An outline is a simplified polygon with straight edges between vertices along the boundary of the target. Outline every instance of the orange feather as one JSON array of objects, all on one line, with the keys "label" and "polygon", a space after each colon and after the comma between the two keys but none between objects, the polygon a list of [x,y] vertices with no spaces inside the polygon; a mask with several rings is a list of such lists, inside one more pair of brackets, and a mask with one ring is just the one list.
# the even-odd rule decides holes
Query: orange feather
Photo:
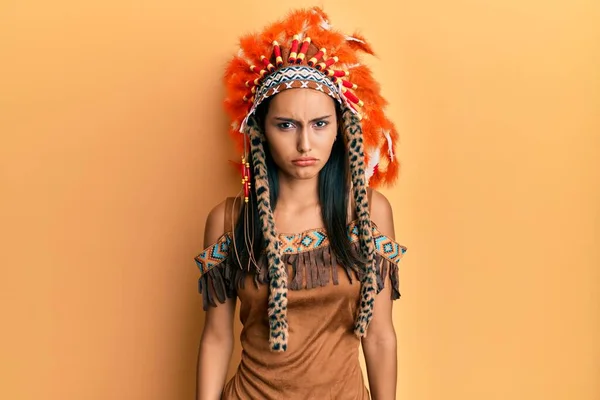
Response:
[{"label": "orange feather", "polygon": [[371,46],[362,35],[356,32],[350,37],[357,39],[359,40],[357,40],[347,39],[347,44],[352,48],[357,51],[362,51],[370,55],[375,55],[373,50]]}]

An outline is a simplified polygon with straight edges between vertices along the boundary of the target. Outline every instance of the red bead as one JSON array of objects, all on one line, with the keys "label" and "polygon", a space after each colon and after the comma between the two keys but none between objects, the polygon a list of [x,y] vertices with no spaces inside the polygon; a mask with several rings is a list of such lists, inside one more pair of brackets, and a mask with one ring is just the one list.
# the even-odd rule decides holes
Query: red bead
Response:
[{"label": "red bead", "polygon": [[326,48],[322,48],[308,61],[308,65],[312,67],[321,59],[326,52]]},{"label": "red bead", "polygon": [[344,91],[344,96],[353,103],[354,103],[362,107],[364,103],[355,96],[354,93],[353,93],[349,91]]},{"label": "red bead", "polygon": [[346,80],[342,80],[342,83],[344,87],[355,90],[356,88],[357,90],[357,85],[350,82]]},{"label": "red bead", "polygon": [[276,60],[276,65],[277,67],[281,67],[283,64],[283,60],[281,54],[281,49],[277,41],[275,41],[273,42],[274,48],[274,53]]},{"label": "red bead", "polygon": [[338,61],[340,59],[336,56],[329,58],[325,61],[325,66],[328,67],[332,65]]},{"label": "red bead", "polygon": [[298,52],[299,38],[296,34],[293,38],[292,44],[289,57],[288,60],[289,63],[294,63],[296,62],[297,52]]},{"label": "red bead", "polygon": [[303,42],[302,46],[298,55],[296,59],[296,64],[301,64],[305,57],[308,49],[311,42],[311,39],[307,37]]},{"label": "red bead", "polygon": [[274,53],[276,57],[280,57],[281,56],[281,52],[280,47],[277,41],[274,41],[273,43],[274,49]]},{"label": "red bead", "polygon": [[277,41],[274,41],[273,44],[274,47],[273,51],[276,59],[276,63],[277,67],[280,67],[283,63],[283,61],[281,55],[281,50],[279,45]]},{"label": "red bead", "polygon": [[331,76],[340,78],[343,77],[348,76],[348,72],[340,70],[333,70],[329,69],[325,71],[327,75],[331,77]]}]

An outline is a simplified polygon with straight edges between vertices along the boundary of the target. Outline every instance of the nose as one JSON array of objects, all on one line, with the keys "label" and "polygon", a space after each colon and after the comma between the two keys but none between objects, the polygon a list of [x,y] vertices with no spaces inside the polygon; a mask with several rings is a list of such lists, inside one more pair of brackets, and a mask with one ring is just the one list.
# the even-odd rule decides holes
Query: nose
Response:
[{"label": "nose", "polygon": [[298,135],[297,148],[298,152],[303,153],[307,153],[311,151],[310,136],[309,128],[306,125],[298,130],[299,131]]}]

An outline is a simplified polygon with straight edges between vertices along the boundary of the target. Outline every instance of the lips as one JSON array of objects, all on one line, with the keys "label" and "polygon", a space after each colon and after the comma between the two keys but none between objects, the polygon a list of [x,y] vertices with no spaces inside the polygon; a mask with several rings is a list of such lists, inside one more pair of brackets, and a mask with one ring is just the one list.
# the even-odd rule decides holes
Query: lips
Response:
[{"label": "lips", "polygon": [[312,157],[304,157],[292,160],[292,163],[297,166],[303,167],[310,166],[314,165],[317,161],[317,159]]}]

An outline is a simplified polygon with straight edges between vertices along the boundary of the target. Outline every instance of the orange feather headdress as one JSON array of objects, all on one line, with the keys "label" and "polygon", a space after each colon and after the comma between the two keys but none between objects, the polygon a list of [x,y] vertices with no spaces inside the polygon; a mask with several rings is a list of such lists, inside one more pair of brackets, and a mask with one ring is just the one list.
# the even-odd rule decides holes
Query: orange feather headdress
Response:
[{"label": "orange feather headdress", "polygon": [[313,69],[329,79],[335,85],[344,104],[353,109],[361,120],[364,144],[365,172],[369,186],[374,188],[393,184],[398,176],[399,164],[395,156],[395,144],[399,136],[393,124],[385,115],[386,100],[381,96],[379,84],[374,80],[370,69],[361,62],[360,54],[374,55],[373,50],[365,38],[358,34],[346,35],[333,29],[322,9],[316,7],[292,12],[284,19],[271,24],[260,33],[247,34],[241,38],[239,52],[230,61],[225,72],[226,99],[224,104],[231,121],[230,133],[238,148],[242,151],[244,139],[242,133],[245,121],[263,99],[255,96],[267,78],[283,68],[295,65]]}]

